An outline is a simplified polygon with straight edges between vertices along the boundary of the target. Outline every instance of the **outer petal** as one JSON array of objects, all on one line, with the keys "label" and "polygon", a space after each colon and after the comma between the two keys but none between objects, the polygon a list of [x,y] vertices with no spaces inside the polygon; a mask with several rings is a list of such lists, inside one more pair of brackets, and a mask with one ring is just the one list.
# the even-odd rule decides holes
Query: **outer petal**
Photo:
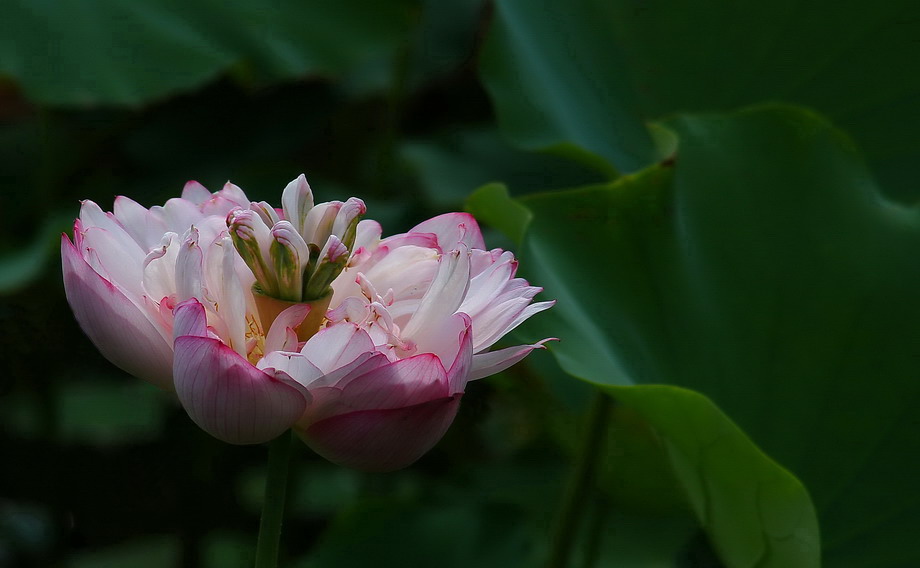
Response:
[{"label": "outer petal", "polygon": [[171,346],[157,326],[129,299],[115,286],[96,273],[82,257],[66,235],[62,235],[61,248],[63,276],[66,297],[80,326],[103,355],[111,362],[128,373],[148,381],[166,390],[173,390],[172,373],[173,352]]},{"label": "outer petal", "polygon": [[193,180],[188,180],[184,186],[181,194],[181,198],[189,201],[196,205],[201,205],[211,198],[211,194],[200,182]]},{"label": "outer petal", "polygon": [[485,244],[479,227],[474,217],[467,213],[454,212],[440,215],[423,222],[411,229],[408,233],[431,233],[436,235],[442,252],[446,252],[457,248],[461,242],[474,249],[485,249]]},{"label": "outer petal", "polygon": [[297,430],[307,444],[320,455],[333,462],[345,466],[370,471],[390,471],[406,467],[422,456],[438,442],[450,426],[459,409],[460,394],[402,408],[358,411],[331,417],[313,424],[304,431]]},{"label": "outer petal", "polygon": [[121,235],[96,227],[90,227],[83,232],[80,252],[99,274],[129,294],[134,298],[138,298],[144,294],[143,285],[143,260],[146,255],[130,237],[122,231]]},{"label": "outer petal", "polygon": [[477,354],[472,357],[472,368],[468,380],[474,380],[486,377],[504,370],[526,357],[529,353],[535,349],[544,349],[543,344],[548,341],[555,340],[555,338],[547,338],[535,344],[516,346],[485,353]]},{"label": "outer petal", "polygon": [[456,314],[462,317],[465,326],[457,338],[459,345],[456,357],[448,371],[448,383],[452,394],[463,393],[469,379],[472,366],[472,359],[473,355],[472,344],[472,330],[470,318],[465,314]]},{"label": "outer petal", "polygon": [[[342,387],[333,386],[320,388],[313,391],[316,398],[306,417],[310,422],[321,420],[333,415],[362,410],[393,409],[411,406],[436,399],[450,396],[447,373],[438,357],[429,353],[426,353],[375,367],[362,375],[352,378]],[[306,425],[307,420],[301,422],[302,427]]]},{"label": "outer petal", "polygon": [[196,299],[181,303],[176,309],[174,378],[176,391],[180,401],[192,419],[204,430],[221,440],[236,444],[250,444],[268,441],[276,437],[292,426],[303,413],[308,400],[297,389],[258,369],[219,340],[202,336],[206,319],[204,308]]},{"label": "outer petal", "polygon": [[451,316],[439,326],[428,329],[418,344],[420,351],[436,354],[448,372],[447,380],[450,394],[462,393],[467,382],[472,363],[473,344],[472,339],[473,331],[470,317],[463,313],[458,313]]},{"label": "outer petal", "polygon": [[509,332],[533,315],[549,308],[555,304],[555,300],[530,304],[530,300],[526,298],[517,298],[486,310],[474,319],[475,336],[474,341],[474,351],[479,352],[487,349]]}]

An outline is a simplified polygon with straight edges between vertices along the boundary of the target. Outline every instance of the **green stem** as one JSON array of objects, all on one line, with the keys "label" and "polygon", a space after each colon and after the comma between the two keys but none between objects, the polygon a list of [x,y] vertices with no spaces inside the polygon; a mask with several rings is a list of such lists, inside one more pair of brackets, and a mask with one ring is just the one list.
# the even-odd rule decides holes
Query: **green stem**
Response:
[{"label": "green stem", "polygon": [[568,482],[552,537],[550,554],[547,564],[548,568],[566,568],[578,533],[578,523],[585,508],[585,503],[594,485],[597,462],[602,453],[602,449],[613,400],[603,392],[597,391],[586,420],[586,431]]},{"label": "green stem", "polygon": [[276,568],[277,564],[282,522],[285,504],[285,499],[293,432],[289,432],[280,436],[270,443],[269,448],[268,465],[263,506],[256,551],[255,568]]}]

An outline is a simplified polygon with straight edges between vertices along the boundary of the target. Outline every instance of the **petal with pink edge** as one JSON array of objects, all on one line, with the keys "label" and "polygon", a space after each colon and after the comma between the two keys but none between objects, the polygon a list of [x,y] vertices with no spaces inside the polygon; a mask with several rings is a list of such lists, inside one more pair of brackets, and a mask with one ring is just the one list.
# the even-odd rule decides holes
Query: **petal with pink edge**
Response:
[{"label": "petal with pink edge", "polygon": [[447,378],[451,394],[455,394],[464,392],[466,385],[469,380],[473,354],[472,343],[472,328],[470,318],[465,314],[456,314],[462,316],[465,326],[460,332],[458,337],[459,347],[455,358],[448,371],[448,376]]},{"label": "petal with pink edge", "polygon": [[255,367],[229,347],[216,339],[194,335],[178,335],[184,331],[200,334],[206,318],[203,306],[194,299],[177,305],[174,371],[175,387],[179,400],[193,421],[214,437],[233,444],[250,444],[266,442],[276,437],[292,426],[302,414],[307,404],[305,396],[297,389]]},{"label": "petal with pink edge", "polygon": [[424,353],[406,359],[402,359],[376,368],[366,374],[351,381],[342,390],[342,401],[352,409],[389,409],[412,405],[450,395],[447,380],[447,374],[441,361],[432,354]]},{"label": "petal with pink edge", "polygon": [[517,346],[479,354],[473,355],[472,360],[472,368],[468,380],[471,381],[486,377],[504,370],[526,357],[529,353],[535,349],[544,349],[543,344],[548,341],[554,340],[557,338],[547,338],[535,344]]},{"label": "petal with pink edge", "polygon": [[462,244],[459,249],[444,253],[439,261],[437,274],[422,298],[418,307],[412,317],[402,330],[402,337],[419,341],[422,335],[455,312],[461,304],[469,286],[469,273],[470,263],[468,249]]},{"label": "petal with pink edge", "polygon": [[163,333],[142,311],[115,286],[96,273],[82,257],[66,235],[62,235],[61,248],[63,277],[66,297],[80,326],[98,349],[109,361],[129,374],[136,376],[166,390],[173,390],[172,371],[173,351]]},{"label": "petal with pink edge", "polygon": [[202,184],[194,180],[189,180],[185,184],[181,193],[181,198],[189,201],[196,205],[200,205],[211,198],[211,192],[206,189]]},{"label": "petal with pink edge", "polygon": [[304,431],[297,432],[313,450],[330,461],[348,467],[369,471],[384,472],[403,468],[413,463],[428,451],[443,437],[458,412],[461,394],[402,408],[358,411],[334,416],[313,424]]},{"label": "petal with pink edge", "polygon": [[464,313],[455,313],[426,329],[419,337],[415,343],[418,353],[433,353],[439,357],[445,368],[450,368],[453,364],[461,350],[461,346],[469,333],[472,325],[470,317]]},{"label": "petal with pink edge", "polygon": [[436,354],[446,369],[448,369],[447,378],[450,394],[460,393],[464,391],[470,369],[473,351],[472,330],[471,320],[467,314],[458,313],[451,316],[440,325],[434,326],[421,336],[417,344],[419,351]]},{"label": "petal with pink edge", "polygon": [[474,249],[485,249],[485,244],[479,227],[474,217],[468,213],[454,212],[440,215],[427,220],[412,228],[408,233],[428,233],[435,234],[442,252],[446,252],[455,249],[461,242]]},{"label": "petal with pink edge", "polygon": [[175,346],[176,352],[174,370],[176,391],[180,401],[192,420],[212,436],[229,443],[238,444],[252,444],[266,442],[280,435],[295,423],[306,407],[306,399],[298,390],[256,368],[234,351],[216,339],[192,336],[183,336],[176,339]]},{"label": "petal with pink edge", "polygon": [[429,352],[390,363],[384,363],[386,357],[381,354],[365,361],[345,377],[338,384],[317,387],[311,384],[312,402],[303,417],[298,423],[298,427],[304,429],[315,423],[334,416],[362,410],[397,409],[451,396],[447,373],[438,357]]}]

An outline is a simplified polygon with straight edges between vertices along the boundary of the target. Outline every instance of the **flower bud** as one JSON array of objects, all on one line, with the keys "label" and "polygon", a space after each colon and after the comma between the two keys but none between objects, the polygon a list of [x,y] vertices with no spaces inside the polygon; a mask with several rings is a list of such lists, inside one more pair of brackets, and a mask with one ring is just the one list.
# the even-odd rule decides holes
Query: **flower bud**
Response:
[{"label": "flower bud", "polygon": [[270,257],[270,246],[273,241],[270,231],[257,213],[251,210],[235,209],[228,214],[227,223],[233,243],[239,253],[256,278],[256,285],[260,292],[270,296],[276,296],[278,292],[277,278],[271,266],[267,263],[266,257]]},{"label": "flower bud", "polygon": [[291,223],[299,233],[303,234],[304,223],[308,214],[314,208],[314,198],[310,187],[304,175],[302,174],[287,185],[283,191],[282,196],[282,205],[285,219]]},{"label": "flower bud", "polygon": [[270,230],[273,240],[270,246],[270,254],[278,285],[278,298],[287,301],[300,301],[303,295],[304,263],[309,257],[309,250],[306,243],[290,222],[286,221],[280,221]]},{"label": "flower bud", "polygon": [[356,237],[357,226],[366,211],[365,203],[360,199],[352,197],[345,202],[337,214],[331,233],[337,236],[349,251],[353,251]]},{"label": "flower bud", "polygon": [[345,267],[348,261],[348,249],[335,235],[331,235],[327,240],[323,248],[317,256],[314,269],[311,274],[305,275],[304,294],[304,299],[316,299],[325,296],[331,291],[330,285]]}]

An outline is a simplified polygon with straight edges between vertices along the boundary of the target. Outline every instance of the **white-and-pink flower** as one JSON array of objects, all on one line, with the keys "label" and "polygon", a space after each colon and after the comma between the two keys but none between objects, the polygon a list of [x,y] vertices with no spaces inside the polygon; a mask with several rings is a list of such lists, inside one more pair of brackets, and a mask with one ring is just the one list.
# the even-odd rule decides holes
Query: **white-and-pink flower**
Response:
[{"label": "white-and-pink flower", "polygon": [[499,372],[525,357],[544,342],[490,351],[501,337],[553,302],[531,302],[540,289],[515,276],[517,263],[510,252],[486,249],[476,221],[466,213],[450,213],[425,221],[406,233],[381,239],[381,226],[374,221],[360,219],[366,210],[361,200],[316,204],[303,175],[284,188],[280,211],[264,203],[251,203],[240,188],[229,184],[213,195],[193,181],[186,185],[181,197],[149,210],[122,196],[116,199],[114,213],[104,213],[94,202],[84,202],[74,228],[74,239],[61,238],[66,296],[82,328],[106,358],[127,372],[174,392],[195,423],[222,441],[241,444],[266,442],[293,427],[311,448],[335,463],[366,470],[393,470],[408,465],[425,453],[443,436],[455,416],[467,382]]}]

